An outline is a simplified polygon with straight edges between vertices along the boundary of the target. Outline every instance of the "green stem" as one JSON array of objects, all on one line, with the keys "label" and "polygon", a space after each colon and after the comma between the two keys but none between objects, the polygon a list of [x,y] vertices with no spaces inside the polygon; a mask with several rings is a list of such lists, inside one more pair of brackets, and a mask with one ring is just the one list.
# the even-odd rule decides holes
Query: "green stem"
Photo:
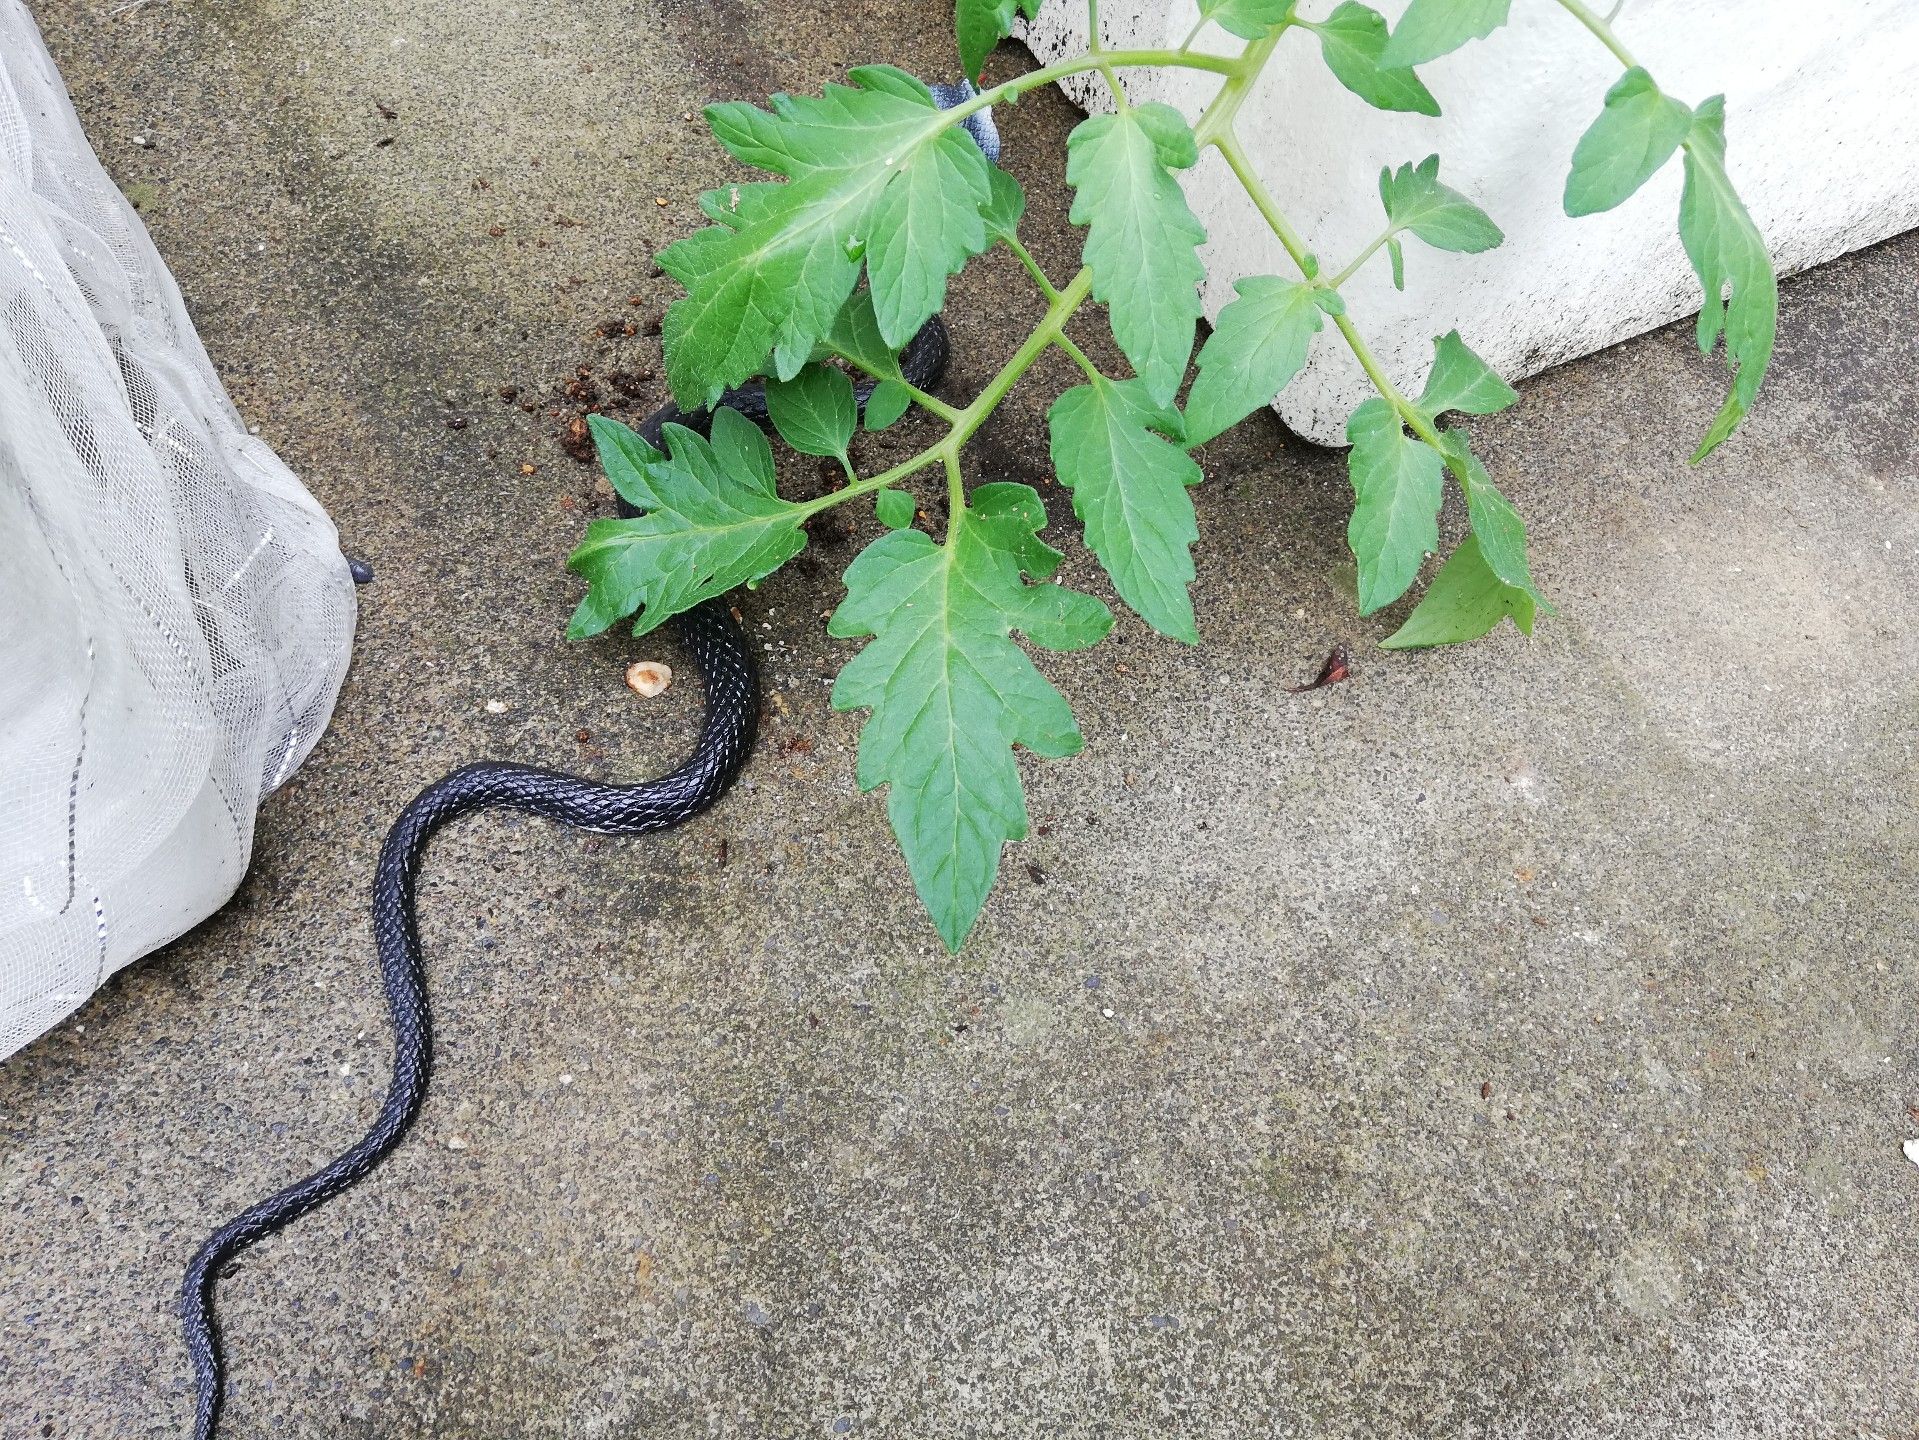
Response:
[{"label": "green stem", "polygon": [[1043,319],[1022,345],[969,405],[958,412],[940,402],[940,411],[950,414],[950,430],[939,441],[886,471],[801,504],[808,516],[895,484],[938,462],[946,465],[956,518],[964,509],[964,494],[955,477],[964,444],[982,427],[1006,395],[1043,352],[1061,338],[1064,325],[1091,294],[1091,268],[1082,268],[1071,283],[1053,299]]},{"label": "green stem", "polygon": [[[1236,135],[1230,129],[1214,143],[1304,277],[1320,288],[1333,289],[1359,262],[1330,282],[1313,278],[1305,246],[1254,169]],[[1421,439],[1436,449],[1440,448],[1436,427],[1427,419],[1388,376],[1348,315],[1333,316],[1335,325],[1379,394],[1386,399],[1402,419]],[[1365,254],[1369,255],[1389,237],[1382,236]]]},{"label": "green stem", "polygon": [[905,382],[899,382],[904,384],[915,403],[923,409],[950,424],[958,419],[961,412],[955,407],[933,395]]},{"label": "green stem", "polygon": [[1080,347],[1063,333],[1055,338],[1055,344],[1075,362],[1091,381],[1097,382],[1103,378],[1095,365]]},{"label": "green stem", "polygon": [[1623,65],[1629,68],[1638,68],[1638,62],[1619,40],[1609,24],[1611,16],[1602,18],[1580,0],[1557,0],[1561,7],[1603,43]]},{"label": "green stem", "polygon": [[1346,267],[1322,282],[1323,288],[1336,290],[1360,270],[1369,259],[1398,233],[1396,228],[1389,227],[1364,248]]},{"label": "green stem", "polygon": [[1015,235],[1005,234],[1001,238],[1008,248],[1021,262],[1049,302],[1057,300],[1060,292],[1051,282],[1029,251]]}]

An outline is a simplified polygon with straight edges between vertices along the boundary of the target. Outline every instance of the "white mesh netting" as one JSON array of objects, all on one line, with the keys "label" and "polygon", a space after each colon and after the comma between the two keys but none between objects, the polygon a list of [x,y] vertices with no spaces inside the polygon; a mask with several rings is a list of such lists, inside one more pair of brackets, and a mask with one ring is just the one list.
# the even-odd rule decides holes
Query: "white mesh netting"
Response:
[{"label": "white mesh netting", "polygon": [[231,896],[248,863],[256,805],[303,760],[326,724],[348,660],[355,615],[353,587],[330,520],[264,443],[246,433],[198,341],[176,287],[137,217],[95,159],[23,0],[0,0],[0,1058],[73,1011],[114,970],[186,931]]}]

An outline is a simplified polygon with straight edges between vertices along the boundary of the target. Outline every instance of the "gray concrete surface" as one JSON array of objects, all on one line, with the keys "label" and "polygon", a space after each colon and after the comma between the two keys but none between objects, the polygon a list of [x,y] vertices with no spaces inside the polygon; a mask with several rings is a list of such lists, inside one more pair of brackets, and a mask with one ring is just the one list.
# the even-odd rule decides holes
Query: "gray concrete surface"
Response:
[{"label": "gray concrete surface", "polygon": [[[861,534],[834,537],[746,602],[774,690],[751,780],[703,824],[656,842],[600,844],[538,824],[476,820],[444,838],[428,866],[423,920],[442,1035],[439,1082],[413,1140],[375,1179],[248,1258],[224,1289],[240,1437],[837,1436],[1834,1437],[1908,1440],[1919,1427],[1919,1171],[1899,1150],[1919,1128],[1915,699],[1919,697],[1916,235],[1788,285],[1781,353],[1760,415],[1708,466],[1683,463],[1720,393],[1682,326],[1542,377],[1478,434],[1537,535],[1537,571],[1565,612],[1537,636],[1400,659],[1361,647],[1352,683],[1296,697],[1332,643],[1385,634],[1349,601],[1342,464],[1263,421],[1208,449],[1196,652],[1123,624],[1105,649],[1044,662],[1082,714],[1089,754],[1028,769],[1041,836],[1016,851],[971,950],[948,960],[918,912],[876,799],[852,794],[854,719],[829,712],[824,681],[849,653],[819,623]],[[107,165],[140,199],[236,398],[378,569],[333,733],[263,816],[255,873],[226,913],[120,977],[70,1022],[0,1068],[0,1433],[93,1439],[179,1435],[189,1407],[171,1303],[181,1264],[211,1224],[357,1134],[384,1083],[385,1053],[362,904],[382,826],[420,783],[477,755],[557,760],[623,776],[659,769],[692,731],[697,686],[642,704],[619,684],[631,642],[563,643],[574,586],[559,562],[604,496],[503,386],[545,404],[577,366],[648,368],[658,342],[593,332],[665,303],[648,254],[695,223],[695,193],[732,173],[683,115],[707,99],[813,87],[861,59],[948,71],[943,5],[396,4],[386,0],[36,0],[35,7]],[[1057,154],[1072,114],[1044,96],[1001,118],[1047,263],[1071,262]],[[1036,313],[998,260],[956,286],[960,394]],[[1029,386],[977,448],[975,473],[1044,482],[1043,386]]]}]

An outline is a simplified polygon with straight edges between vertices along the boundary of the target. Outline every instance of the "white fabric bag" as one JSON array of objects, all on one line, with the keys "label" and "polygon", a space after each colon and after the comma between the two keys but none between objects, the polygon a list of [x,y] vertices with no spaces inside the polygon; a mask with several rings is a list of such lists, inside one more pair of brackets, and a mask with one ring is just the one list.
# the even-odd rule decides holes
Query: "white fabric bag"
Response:
[{"label": "white fabric bag", "polygon": [[78,1007],[113,971],[183,933],[227,900],[245,873],[257,804],[301,763],[326,724],[347,664],[356,612],[352,582],[330,520],[262,440],[247,435],[197,339],[177,290],[139,220],[94,157],[23,0],[0,0],[0,1058],[14,1051]]}]

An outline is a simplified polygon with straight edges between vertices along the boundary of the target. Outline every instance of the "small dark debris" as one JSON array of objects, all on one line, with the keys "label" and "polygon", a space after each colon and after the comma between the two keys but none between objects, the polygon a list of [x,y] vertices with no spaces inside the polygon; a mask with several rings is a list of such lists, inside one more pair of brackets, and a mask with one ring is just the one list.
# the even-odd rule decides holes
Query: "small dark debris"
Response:
[{"label": "small dark debris", "polygon": [[783,752],[789,754],[811,754],[814,749],[814,742],[808,737],[795,735],[788,738],[782,745]]},{"label": "small dark debris", "polygon": [[499,396],[503,401],[512,402],[518,399],[520,392],[519,387],[510,385],[501,387],[498,392]]},{"label": "small dark debris", "polygon": [[386,148],[394,143],[395,137],[388,136],[377,139],[374,143],[375,148]]},{"label": "small dark debris", "polygon": [[592,737],[590,730],[583,728],[576,730],[575,737],[576,741],[581,744],[585,744],[591,741]]},{"label": "small dark debris", "polygon": [[1483,1081],[1480,1087],[1480,1095],[1482,1099],[1487,1099],[1491,1098],[1493,1092],[1493,1088],[1490,1081]]},{"label": "small dark debris", "polygon": [[385,103],[376,99],[375,102],[376,108],[383,119],[390,121],[398,118],[397,110]]},{"label": "small dark debris", "polygon": [[454,430],[463,430],[468,427],[470,422],[468,418],[463,416],[456,416],[447,419],[446,424],[447,428]]},{"label": "small dark debris", "polygon": [[1045,884],[1047,878],[1045,872],[1036,864],[1028,863],[1026,867],[1027,873],[1033,885],[1040,886]]},{"label": "small dark debris", "polygon": [[722,837],[715,846],[715,859],[717,868],[725,868],[729,861],[729,841]]},{"label": "small dark debris", "polygon": [[364,585],[372,582],[375,577],[375,572],[368,562],[356,558],[348,557],[349,572],[354,584],[359,585]]},{"label": "small dark debris", "polygon": [[1348,680],[1351,676],[1351,663],[1350,654],[1345,644],[1338,644],[1330,652],[1315,679],[1307,684],[1290,687],[1289,693],[1305,693]]},{"label": "small dark debris", "polygon": [[595,448],[587,419],[582,414],[568,421],[560,437],[560,446],[570,458],[581,464],[591,464],[595,457]]}]

